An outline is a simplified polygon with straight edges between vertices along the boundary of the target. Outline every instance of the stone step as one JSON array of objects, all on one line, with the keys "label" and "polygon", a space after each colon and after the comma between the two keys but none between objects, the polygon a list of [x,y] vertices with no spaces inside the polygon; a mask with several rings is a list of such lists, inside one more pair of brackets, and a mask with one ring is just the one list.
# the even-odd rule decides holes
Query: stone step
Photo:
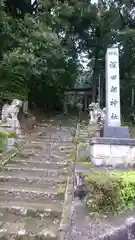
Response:
[{"label": "stone step", "polygon": [[85,136],[83,137],[87,136],[86,137],[88,136],[88,132],[81,132],[80,131],[79,136]]},{"label": "stone step", "polygon": [[58,145],[62,144],[62,146],[66,146],[73,145],[72,141],[68,142],[65,141],[61,143],[60,141],[54,141],[58,139],[54,138],[46,138],[45,140],[47,141],[44,141],[41,139],[32,140],[29,144],[28,142],[28,146],[31,145],[32,147],[37,146],[37,145],[42,147],[51,146],[53,144],[60,144]]},{"label": "stone step", "polygon": [[[54,175],[56,171],[58,168],[57,168],[54,170],[52,167],[52,169],[50,168],[51,169],[45,168],[39,168],[33,167],[29,165],[26,165],[28,166],[22,164],[18,165],[20,164],[16,165],[10,164],[9,166],[5,166],[3,169],[6,171],[34,171],[32,172],[37,171],[43,172],[45,173],[46,171],[48,175],[48,173]],[[58,170],[59,172],[60,170],[60,169]]]},{"label": "stone step", "polygon": [[49,146],[47,145],[41,150],[35,148],[34,150],[34,148],[32,149],[31,147],[27,147],[27,149],[23,149],[23,152],[22,152],[17,155],[24,155],[22,154],[27,155],[25,154],[33,156],[33,153],[38,153],[42,155],[43,154],[47,153],[48,151],[56,149],[58,153],[59,152],[65,152],[63,153],[70,152],[71,152],[73,148],[72,144],[71,146],[68,146],[64,145],[66,146],[61,146],[61,144],[52,144]]},{"label": "stone step", "polygon": [[88,133],[88,129],[86,130],[81,130],[79,131],[79,135],[83,135],[81,134],[87,135]]},{"label": "stone step", "polygon": [[66,142],[71,142],[72,144],[73,138],[61,136],[53,136],[55,137],[51,136],[50,137],[48,136],[49,137],[45,136],[38,136],[40,137],[36,138],[36,141],[41,140],[42,140],[42,144],[44,140],[46,143],[46,141],[59,142],[63,142],[61,143]]},{"label": "stone step", "polygon": [[39,202],[40,203],[36,202],[35,203],[31,202],[13,201],[7,201],[3,199],[3,201],[0,197],[0,220],[3,215],[7,216],[5,215],[13,214],[17,216],[28,217],[41,218],[45,217],[52,218],[56,218],[60,219],[61,218],[62,210],[62,206],[63,206],[61,202],[49,203],[47,204]]},{"label": "stone step", "polygon": [[50,140],[51,140],[50,137],[46,137],[45,141],[46,140],[48,141],[46,142],[44,142],[43,139],[38,138],[34,139],[33,138],[30,142],[30,144],[35,144],[33,145],[40,144],[44,145],[43,144],[45,145],[47,143],[47,144],[51,143]]},{"label": "stone step", "polygon": [[4,172],[1,174],[0,172],[0,185],[2,185],[6,182],[10,182],[10,184],[17,184],[15,183],[19,184],[17,185],[26,183],[29,184],[37,184],[48,187],[60,184],[65,184],[67,180],[67,177],[60,177],[62,176],[54,177],[40,177],[38,176],[33,178],[33,176],[21,177],[19,173],[18,173],[15,175],[11,174],[13,175],[6,174],[9,172]]},{"label": "stone step", "polygon": [[67,145],[67,144],[64,145],[60,145],[60,149],[61,151],[66,150],[70,150],[75,146],[72,144],[68,145],[70,144]]},{"label": "stone step", "polygon": [[17,154],[17,157],[20,158],[26,159],[30,158],[34,156],[34,153],[30,152],[32,153],[28,152],[30,153],[25,152],[27,153],[21,152]]},{"label": "stone step", "polygon": [[20,198],[16,198],[12,195],[2,195],[4,196],[0,196],[0,201],[2,202],[3,200],[4,204],[6,202],[15,202],[13,201],[20,202],[25,202],[29,204],[29,205],[33,204],[37,204],[37,202],[39,206],[41,205],[45,205],[46,207],[51,204],[52,205],[58,205],[59,207],[60,203],[62,207],[63,206],[64,200],[54,199],[45,198],[43,199],[38,199],[37,201],[37,198],[33,198],[31,197],[30,199],[28,198],[23,199],[19,197]]},{"label": "stone step", "polygon": [[55,189],[53,190],[60,188],[65,188],[67,181],[67,179],[64,180],[64,179],[58,182],[57,180],[57,182],[55,181],[50,182],[48,178],[48,181],[42,180],[38,181],[40,180],[35,180],[35,178],[31,179],[26,179],[22,180],[21,178],[16,178],[16,182],[14,179],[10,179],[7,181],[5,181],[7,179],[3,179],[5,180],[3,181],[0,181],[0,186],[5,187],[3,186],[7,186],[7,184],[12,185],[13,188],[17,187],[24,188],[26,187],[31,188],[46,189],[46,188],[51,190]]},{"label": "stone step", "polygon": [[[35,139],[30,141],[30,144],[37,145],[38,144],[39,146],[39,144],[43,145],[44,144],[45,145],[43,141],[43,140],[38,138],[37,140],[37,138]],[[48,141],[47,143],[49,143]],[[28,142],[28,144],[29,144],[29,143]]]},{"label": "stone step", "polygon": [[19,162],[20,160],[37,161],[37,163],[40,159],[41,162],[64,162],[68,161],[69,157],[69,155],[70,157],[72,152],[65,152],[67,153],[57,152],[52,150],[51,152],[44,153],[40,153],[40,155],[35,153],[35,156],[28,158],[21,158],[18,156],[17,155],[14,159],[18,160]]},{"label": "stone step", "polygon": [[5,166],[3,172],[6,172],[7,171],[10,176],[11,172],[12,174],[16,175],[17,172],[19,172],[20,176],[24,177],[24,178],[28,176],[33,176],[33,178],[37,176],[44,177],[57,177],[61,175],[62,176],[64,176],[68,174],[67,168],[59,169],[33,169],[29,168],[25,169],[21,169],[16,167],[11,167],[13,168],[9,167],[9,168]]},{"label": "stone step", "polygon": [[14,199],[23,201],[28,200],[30,201],[38,199],[37,200],[37,201],[44,200],[44,201],[47,199],[51,201],[52,200],[58,200],[63,201],[64,199],[64,194],[65,188],[61,190],[61,189],[53,187],[54,188],[43,188],[35,187],[31,188],[31,186],[14,186],[11,184],[10,186],[10,183],[6,183],[8,184],[0,185],[0,197],[4,197],[6,200],[9,196],[11,198],[9,199]]},{"label": "stone step", "polygon": [[38,219],[36,218],[29,218],[21,219],[14,217],[14,215],[11,216],[11,221],[7,215],[7,220],[3,221],[1,221],[0,230],[0,240],[24,240],[42,240],[40,239],[49,240],[58,240],[57,231],[59,227],[59,223],[57,220],[53,221],[54,220],[50,221],[49,220],[45,221],[44,218],[36,220]]},{"label": "stone step", "polygon": [[42,155],[41,154],[39,158],[36,154],[33,156],[28,158],[24,158],[17,155],[11,160],[13,161],[20,162],[20,163],[25,161],[26,162],[35,162],[43,164],[46,163],[50,162],[55,164],[63,162],[61,163],[66,164],[68,160],[68,156],[72,155],[70,154],[72,153],[64,154],[66,155],[55,153],[53,151],[49,154],[48,152],[48,154],[46,153]]},{"label": "stone step", "polygon": [[45,162],[41,161],[43,162],[39,161],[30,161],[24,160],[18,161],[13,160],[11,163],[6,165],[6,168],[13,168],[11,167],[16,168],[24,169],[31,168],[33,170],[34,168],[38,170],[39,169],[62,169],[68,167],[68,164],[67,163],[59,162],[48,162],[50,161],[46,162],[48,161]]},{"label": "stone step", "polygon": [[31,159],[41,157],[41,158],[46,157],[46,158],[51,157],[51,155],[55,157],[55,155],[59,156],[60,157],[64,156],[63,157],[71,153],[73,151],[71,150],[66,150],[66,149],[63,151],[58,150],[57,147],[53,147],[51,148],[46,149],[48,150],[41,151],[37,151],[39,152],[33,151],[32,153],[32,150],[26,151],[24,149],[23,153],[16,154],[18,155],[15,157],[22,159]]},{"label": "stone step", "polygon": [[32,148],[36,149],[37,151],[37,149],[42,150],[44,146],[44,145],[43,141],[41,145],[41,143],[34,142],[36,143],[30,142],[26,145],[25,144],[25,149]]},{"label": "stone step", "polygon": [[43,150],[34,148],[28,147],[30,148],[24,148],[22,152],[18,153],[18,154],[22,155],[20,154],[29,154],[27,155],[35,153],[40,153],[44,151],[46,151],[46,149],[41,149]]},{"label": "stone step", "polygon": [[69,149],[64,149],[60,150],[61,153],[66,155],[67,154],[71,154],[73,151],[73,147]]},{"label": "stone step", "polygon": [[62,158],[62,157],[65,158],[69,155],[70,155],[72,151],[71,152],[65,151],[66,152],[57,151],[54,149],[51,153],[50,157],[54,157],[59,158],[57,157]]},{"label": "stone step", "polygon": [[61,136],[51,135],[49,136],[43,135],[39,136],[36,138],[36,142],[38,140],[42,140],[42,144],[43,142],[44,141],[51,141],[49,140],[60,141],[61,140]]}]

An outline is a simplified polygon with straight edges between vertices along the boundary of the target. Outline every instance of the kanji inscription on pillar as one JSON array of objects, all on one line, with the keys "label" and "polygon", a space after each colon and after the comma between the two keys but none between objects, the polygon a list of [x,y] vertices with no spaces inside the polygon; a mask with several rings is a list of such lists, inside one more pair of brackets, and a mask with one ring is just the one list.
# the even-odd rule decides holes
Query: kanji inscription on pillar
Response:
[{"label": "kanji inscription on pillar", "polygon": [[107,122],[108,126],[119,126],[121,125],[120,106],[120,96],[119,69],[119,52],[118,48],[109,48],[107,49],[106,58],[106,99],[107,117]]}]

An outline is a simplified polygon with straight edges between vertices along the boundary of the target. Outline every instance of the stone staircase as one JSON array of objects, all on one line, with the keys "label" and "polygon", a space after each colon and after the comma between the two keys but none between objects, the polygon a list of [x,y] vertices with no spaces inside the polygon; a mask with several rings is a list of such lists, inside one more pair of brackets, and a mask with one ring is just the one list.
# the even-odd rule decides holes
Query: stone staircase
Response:
[{"label": "stone staircase", "polygon": [[9,162],[6,165],[0,173],[0,239],[11,240],[12,239],[20,240],[24,239],[25,240],[30,239],[58,240],[60,235],[59,231],[65,198],[65,193],[70,170],[69,165],[70,153],[73,148],[72,137],[69,128],[65,127],[58,129],[49,126],[49,128],[44,130],[46,133],[34,138],[26,144],[24,149]]}]

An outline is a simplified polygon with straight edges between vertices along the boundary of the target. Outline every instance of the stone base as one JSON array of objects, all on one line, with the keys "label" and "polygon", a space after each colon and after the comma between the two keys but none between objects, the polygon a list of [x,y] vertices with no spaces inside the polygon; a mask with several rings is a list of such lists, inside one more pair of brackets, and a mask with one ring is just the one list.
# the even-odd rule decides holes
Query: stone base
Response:
[{"label": "stone base", "polygon": [[111,138],[130,138],[130,134],[129,127],[125,126],[116,127],[108,126],[104,126],[100,131],[100,137]]},{"label": "stone base", "polygon": [[92,162],[95,166],[109,166],[116,167],[122,165],[126,166],[130,165],[131,166],[135,165],[135,139],[121,138],[106,138],[94,137],[96,138],[92,138],[91,142],[90,153],[90,158]]}]

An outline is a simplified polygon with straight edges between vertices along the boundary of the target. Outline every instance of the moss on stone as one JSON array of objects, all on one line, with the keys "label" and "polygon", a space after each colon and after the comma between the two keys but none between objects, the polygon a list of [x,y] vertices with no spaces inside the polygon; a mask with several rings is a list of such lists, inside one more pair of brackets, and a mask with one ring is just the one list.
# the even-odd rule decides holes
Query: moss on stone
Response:
[{"label": "moss on stone", "polygon": [[64,194],[65,193],[66,183],[64,184],[58,184],[57,187],[57,195],[60,196]]},{"label": "moss on stone", "polygon": [[79,150],[83,151],[81,150],[87,150],[88,148],[88,144],[86,143],[79,143],[78,146],[79,144],[78,149]]},{"label": "moss on stone", "polygon": [[83,157],[81,158],[77,160],[76,159],[76,163],[78,163],[83,166],[89,168],[93,168],[94,166],[90,159],[88,158],[90,157]]},{"label": "moss on stone", "polygon": [[70,153],[70,162],[73,163],[76,161],[76,149],[72,149],[74,150]]},{"label": "moss on stone", "polygon": [[78,136],[76,136],[74,141],[75,145],[78,145],[80,143],[84,143],[85,141],[86,140],[82,137]]},{"label": "moss on stone", "polygon": [[0,132],[0,138],[16,138],[16,134],[14,133],[4,132]]},{"label": "moss on stone", "polygon": [[7,136],[1,133],[0,134],[0,153],[2,153],[4,149],[7,137]]}]

